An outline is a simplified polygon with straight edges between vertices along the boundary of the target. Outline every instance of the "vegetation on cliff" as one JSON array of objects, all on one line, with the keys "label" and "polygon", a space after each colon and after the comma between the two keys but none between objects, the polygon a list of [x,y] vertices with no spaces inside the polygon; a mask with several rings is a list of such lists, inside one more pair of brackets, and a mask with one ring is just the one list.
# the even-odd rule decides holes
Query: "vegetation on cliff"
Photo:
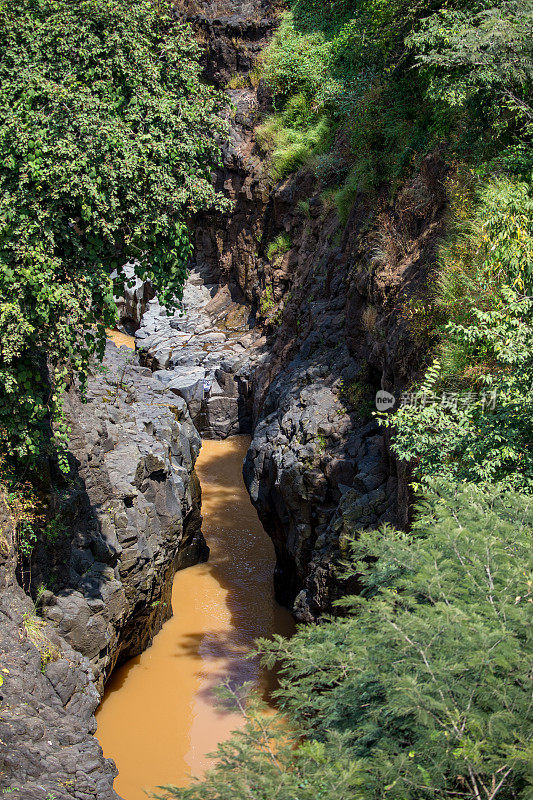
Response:
[{"label": "vegetation on cliff", "polygon": [[233,686],[226,689],[247,716],[247,728],[219,748],[215,770],[185,791],[167,787],[162,796],[194,800],[243,798],[291,800],[421,800],[425,798],[523,800],[531,797],[531,659],[533,432],[530,409],[533,401],[533,214],[532,171],[533,4],[502,0],[452,3],[294,0],[262,61],[261,72],[274,94],[275,111],[259,130],[259,142],[270,157],[273,177],[280,180],[303,165],[314,171],[319,187],[336,202],[341,224],[346,222],[357,195],[391,196],[427,153],[436,150],[448,165],[449,224],[429,284],[399,310],[414,337],[424,342],[433,360],[400,409],[382,419],[390,427],[395,454],[411,464],[420,499],[409,535],[388,529],[349,536],[341,545],[347,574],[357,575],[363,591],[339,601],[339,616],[299,630],[294,639],[259,643],[266,664],[280,664],[281,684],[278,696],[283,718],[266,718],[255,704],[245,707]]},{"label": "vegetation on cliff", "polygon": [[170,3],[121,0],[69,2],[62,0],[12,0],[0,3],[0,393],[0,447],[10,458],[29,463],[49,440],[51,423],[59,419],[63,387],[70,373],[84,378],[90,354],[104,349],[104,326],[113,322],[115,313],[110,268],[132,257],[142,259],[144,272],[152,279],[164,303],[180,296],[189,252],[187,217],[199,209],[224,207],[225,202],[213,190],[210,171],[219,158],[216,136],[224,129],[218,113],[224,98],[199,80],[198,47],[190,30],[173,19]]},{"label": "vegetation on cliff", "polygon": [[[458,0],[450,6],[425,0],[417,4],[404,0],[385,3],[380,0],[314,2],[310,0],[294,0],[262,62],[262,73],[273,92],[277,113],[265,126],[273,132],[275,171],[282,177],[299,165],[313,152],[320,153],[313,162],[318,174],[336,185],[336,197],[341,206],[348,195],[377,188],[385,181],[397,182],[409,167],[432,146],[445,142],[448,151],[462,158],[528,175],[533,163],[530,145],[533,121],[531,94],[533,79],[531,31],[533,4],[506,0],[469,3]],[[301,158],[295,159],[296,140],[300,145]],[[315,136],[320,124],[323,136]]]}]

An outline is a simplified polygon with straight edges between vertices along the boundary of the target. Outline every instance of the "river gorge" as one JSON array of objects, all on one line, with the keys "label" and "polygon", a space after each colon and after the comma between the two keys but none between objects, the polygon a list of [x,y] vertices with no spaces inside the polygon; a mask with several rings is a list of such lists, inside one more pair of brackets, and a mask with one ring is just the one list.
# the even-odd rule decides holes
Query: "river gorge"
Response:
[{"label": "river gorge", "polygon": [[[117,301],[119,330],[111,332],[103,361],[92,362],[86,391],[73,379],[65,396],[64,412],[68,435],[68,473],[44,458],[38,488],[58,523],[40,532],[30,557],[16,558],[16,522],[0,503],[0,526],[8,543],[0,552],[0,668],[5,676],[0,731],[0,788],[20,800],[139,800],[161,783],[183,785],[206,769],[206,756],[242,722],[240,716],[218,709],[212,689],[227,675],[234,686],[249,680],[267,699],[274,679],[247,657],[256,638],[293,632],[294,620],[311,625],[336,611],[335,601],[358,586],[338,569],[344,536],[389,522],[404,528],[409,524],[409,466],[392,455],[389,436],[372,414],[377,389],[399,394],[421,370],[427,348],[411,335],[399,309],[425,285],[445,223],[444,167],[438,153],[427,154],[392,202],[385,190],[378,198],[361,197],[342,222],[312,169],[302,169],[277,182],[257,132],[274,107],[266,82],[245,78],[278,24],[277,4],[264,0],[177,4],[203,45],[203,78],[227,92],[228,133],[213,181],[233,204],[227,214],[197,213],[190,222],[194,247],[180,308],[168,315],[134,259],[124,265],[125,286]],[[376,243],[386,241],[391,229],[402,247],[379,260]]]},{"label": "river gorge", "polygon": [[210,763],[206,756],[244,720],[239,714],[220,706],[213,691],[226,677],[234,687],[249,681],[267,697],[273,681],[248,655],[256,638],[278,633],[289,636],[294,626],[290,614],[276,603],[273,594],[272,577],[275,561],[274,549],[258,520],[242,480],[242,463],[249,445],[249,437],[237,436],[222,441],[204,440],[196,466],[202,490],[203,532],[211,552],[208,562],[177,572],[173,583],[172,604],[178,611],[155,637],[150,648],[115,671],[107,683],[105,695],[97,713],[97,735],[106,756],[113,758],[120,770],[114,786],[125,800],[144,800],[146,791],[163,784],[186,785],[192,776],[199,776]]}]

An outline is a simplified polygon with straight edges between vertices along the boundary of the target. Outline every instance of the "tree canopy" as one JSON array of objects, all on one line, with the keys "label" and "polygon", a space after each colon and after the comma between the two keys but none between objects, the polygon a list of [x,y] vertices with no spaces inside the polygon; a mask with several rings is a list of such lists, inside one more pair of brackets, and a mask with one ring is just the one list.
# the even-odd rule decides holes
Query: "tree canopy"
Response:
[{"label": "tree canopy", "polygon": [[281,661],[280,718],[263,717],[252,705],[245,730],[219,748],[219,761],[207,778],[186,789],[169,789],[160,796],[191,800],[316,800],[419,800],[463,798],[493,800],[529,799],[531,759],[531,606],[533,591],[531,548],[533,498],[495,488],[488,490],[472,485],[456,490],[440,482],[431,485],[411,535],[389,529],[366,532],[343,543],[350,552],[346,570],[357,573],[364,587],[361,595],[342,599],[343,615],[316,626],[302,626],[290,642],[280,637],[259,643],[266,665]]},{"label": "tree canopy", "polygon": [[190,249],[187,225],[190,215],[200,209],[226,207],[212,186],[211,171],[219,158],[217,139],[225,130],[219,113],[225,99],[199,79],[198,48],[190,29],[173,18],[171,4],[160,0],[12,0],[0,3],[0,393],[0,437],[3,449],[18,459],[34,456],[47,438],[50,421],[58,416],[62,387],[69,369],[83,375],[90,354],[104,346],[104,327],[114,320],[113,288],[109,276],[113,269],[133,256],[141,262],[163,302],[171,304],[180,296]]}]

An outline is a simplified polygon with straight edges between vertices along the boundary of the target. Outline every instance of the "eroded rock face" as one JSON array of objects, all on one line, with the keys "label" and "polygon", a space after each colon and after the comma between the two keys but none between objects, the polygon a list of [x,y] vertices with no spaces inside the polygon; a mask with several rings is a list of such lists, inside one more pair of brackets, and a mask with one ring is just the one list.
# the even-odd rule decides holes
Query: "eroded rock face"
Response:
[{"label": "eroded rock face", "polygon": [[[121,295],[115,298],[117,308],[120,330],[132,336],[140,326],[149,301],[155,297],[155,291],[150,281],[141,279],[136,273],[137,262],[133,261],[125,264],[122,268],[120,277],[125,279]],[[118,273],[116,269],[111,274],[112,279],[118,279]]]},{"label": "eroded rock face", "polygon": [[192,25],[204,49],[201,59],[204,77],[217,86],[225,85],[233,78],[250,70],[272,32],[275,25],[274,14],[275,7],[283,4],[270,0],[206,0],[177,0],[175,7],[177,13]]},{"label": "eroded rock face", "polygon": [[[4,539],[8,544],[8,551],[3,549],[0,558],[0,671],[3,681],[0,691],[0,737],[2,744],[0,751],[0,792],[20,800],[120,800],[112,787],[117,771],[113,762],[104,758],[98,742],[92,735],[96,727],[94,713],[100,698],[92,679],[92,670],[89,661],[70,647],[53,626],[37,622],[40,641],[31,633],[36,624],[33,604],[16,582],[9,515],[0,506],[0,517]],[[52,654],[53,660],[48,660],[47,652]]]},{"label": "eroded rock face", "polygon": [[71,427],[70,448],[75,473],[62,485],[60,477],[53,493],[59,516],[54,528],[43,537],[35,551],[32,578],[33,592],[42,587],[42,616],[55,624],[59,633],[77,651],[90,660],[99,690],[116,664],[145,650],[171,612],[170,596],[174,571],[205,559],[208,553],[200,528],[200,489],[193,469],[201,442],[188,413],[186,403],[152,377],[150,370],[140,367],[132,350],[108,343],[104,363],[89,380],[86,403],[82,403],[76,390],[69,394],[66,413]]},{"label": "eroded rock face", "polygon": [[239,433],[250,433],[252,426],[252,380],[251,365],[257,352],[264,346],[264,338],[258,330],[254,330],[249,308],[232,297],[231,287],[205,283],[201,275],[193,270],[185,286],[182,309],[169,317],[156,299],[150,302],[135,338],[142,363],[153,369],[157,385],[185,401],[191,417],[200,433],[207,438],[222,438]]},{"label": "eroded rock face", "polygon": [[[335,208],[323,203],[322,194],[337,173],[318,179],[311,168],[303,169],[276,185],[272,180],[268,156],[258,147],[255,130],[272,108],[268,93],[261,82],[257,88],[229,89],[235,108],[231,119],[230,142],[223,148],[223,168],[217,173],[217,184],[235,203],[232,214],[221,217],[203,215],[197,223],[195,264],[201,273],[240,292],[268,340],[251,360],[254,438],[245,465],[245,479],[264,526],[274,541],[278,560],[275,581],[278,599],[293,609],[301,620],[311,621],[332,610],[332,604],[347,588],[337,574],[340,502],[349,496],[361,529],[389,521],[406,527],[409,513],[408,469],[391,458],[388,438],[373,419],[375,393],[382,388],[399,398],[424,364],[425,345],[414,338],[407,325],[405,311],[412,298],[423,293],[435,258],[435,246],[444,231],[445,194],[443,185],[446,172],[438,152],[427,158],[391,204],[386,186],[378,197],[358,196],[346,224],[341,224]],[[282,240],[278,253],[269,245]]]},{"label": "eroded rock face", "polygon": [[382,389],[400,397],[424,363],[425,347],[414,339],[402,314],[410,299],[423,289],[434,259],[436,242],[444,230],[444,169],[437,156],[428,159],[391,207],[383,201],[383,213],[376,218],[374,207],[361,197],[343,230],[334,210],[325,208],[319,199],[309,203],[310,213],[302,213],[297,204],[310,190],[310,174],[300,173],[273,189],[268,210],[269,230],[286,232],[293,247],[277,261],[288,287],[282,288],[273,265],[263,267],[263,275],[272,276],[272,296],[277,299],[278,325],[270,325],[268,354],[255,369],[254,399],[255,431],[245,467],[245,479],[264,526],[272,537],[279,557],[275,580],[278,597],[304,621],[312,621],[333,610],[332,603],[348,589],[338,575],[340,522],[349,504],[353,530],[373,527],[384,522],[408,525],[408,469],[391,458],[388,438],[372,416],[376,391]]}]

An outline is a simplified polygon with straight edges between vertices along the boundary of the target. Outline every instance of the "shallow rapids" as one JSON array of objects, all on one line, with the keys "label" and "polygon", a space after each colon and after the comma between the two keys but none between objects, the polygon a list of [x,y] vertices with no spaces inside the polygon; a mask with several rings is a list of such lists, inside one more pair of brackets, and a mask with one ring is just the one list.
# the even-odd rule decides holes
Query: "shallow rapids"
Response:
[{"label": "shallow rapids", "polygon": [[206,756],[242,722],[240,715],[219,709],[212,690],[227,676],[237,683],[252,681],[267,691],[271,679],[255,662],[246,658],[256,638],[277,632],[289,635],[293,629],[291,615],[275,603],[272,587],[272,575],[275,559],[272,545],[259,522],[242,480],[242,462],[249,444],[249,437],[240,436],[220,441],[204,440],[196,468],[202,487],[203,532],[211,550],[209,562],[176,573],[171,601],[175,615],[164,626],[149,649],[117,670],[109,680],[104,699],[97,713],[98,737],[106,756],[114,759],[120,771],[114,787],[125,800],[146,800],[145,791],[169,783],[182,786],[212,763]]}]

